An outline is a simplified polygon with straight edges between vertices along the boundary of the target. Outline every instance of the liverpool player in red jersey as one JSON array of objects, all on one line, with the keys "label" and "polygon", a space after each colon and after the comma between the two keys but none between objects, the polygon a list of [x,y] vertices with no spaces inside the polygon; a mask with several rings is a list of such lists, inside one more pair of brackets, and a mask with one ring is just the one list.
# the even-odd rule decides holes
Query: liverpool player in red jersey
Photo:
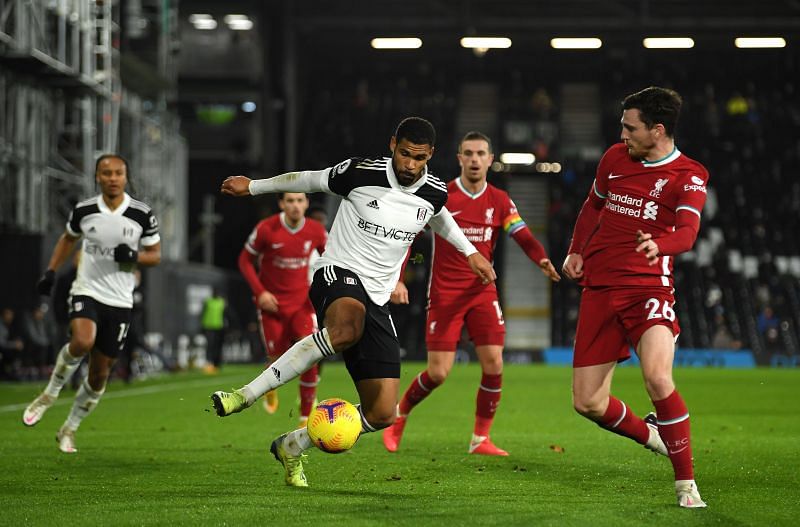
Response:
[{"label": "liverpool player in red jersey", "polygon": [[[459,253],[439,237],[435,236],[426,331],[426,342],[428,350],[428,368],[417,375],[398,404],[398,417],[394,424],[383,431],[384,446],[391,452],[397,451],[409,412],[445,381],[454,363],[456,347],[465,322],[483,371],[477,395],[476,418],[468,453],[507,456],[507,452],[494,445],[488,437],[501,394],[505,326],[494,283],[484,284],[475,275]],[[487,172],[493,160],[490,138],[479,132],[468,132],[462,140],[457,155],[461,169],[460,176],[448,184],[448,208],[462,231],[485,258],[491,261],[499,233],[503,230],[510,235],[551,280],[558,281],[560,277],[542,247],[525,224],[508,194],[487,182]],[[407,290],[401,280],[392,298],[397,303],[408,303]]]},{"label": "liverpool player in red jersey", "polygon": [[[269,362],[273,361],[283,354],[293,343],[313,333],[317,328],[315,312],[308,295],[310,285],[308,271],[309,259],[316,251],[323,253],[327,236],[324,226],[318,222],[303,216],[310,203],[304,193],[282,193],[279,198],[280,213],[261,221],[253,230],[239,256],[239,267],[253,292],[262,329],[262,336]],[[314,404],[318,379],[318,370],[316,364],[300,376],[300,424],[304,425]],[[278,406],[277,391],[271,390],[265,394],[264,404],[267,413],[274,413]],[[257,258],[261,264],[257,273],[253,260]]]},{"label": "liverpool player in red jersey", "polygon": [[[675,472],[675,489],[680,507],[705,507],[694,480],[688,410],[673,381],[672,372],[675,340],[680,332],[674,309],[672,260],[675,255],[690,250],[697,236],[709,175],[702,165],[682,154],[675,146],[674,132],[681,105],[681,97],[672,90],[650,87],[626,97],[623,102],[621,142],[609,148],[599,163],[593,185],[577,219],[569,252],[563,266],[564,273],[584,286],[580,308],[573,361],[573,401],[576,410],[605,429],[632,439],[654,451],[669,456]],[[646,389],[656,409],[656,416],[638,418],[626,404],[610,395],[611,383],[616,363],[630,358],[629,347],[634,348],[640,360]]]}]

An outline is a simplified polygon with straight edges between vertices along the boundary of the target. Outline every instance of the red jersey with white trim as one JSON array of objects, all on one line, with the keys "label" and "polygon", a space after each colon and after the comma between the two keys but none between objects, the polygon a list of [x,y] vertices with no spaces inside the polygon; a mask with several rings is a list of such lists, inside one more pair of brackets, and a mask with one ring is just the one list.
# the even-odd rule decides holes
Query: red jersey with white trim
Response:
[{"label": "red jersey with white trim", "polygon": [[677,148],[663,159],[651,162],[633,160],[623,142],[609,148],[599,162],[592,191],[605,202],[596,228],[581,252],[584,259],[585,278],[583,285],[590,287],[660,286],[673,288],[672,261],[671,256],[659,256],[657,263],[650,266],[644,254],[635,252],[637,230],[652,234],[656,239],[675,230],[676,215],[679,210],[685,210],[700,217],[706,199],[709,174],[703,165],[681,153]]},{"label": "red jersey with white trim", "polygon": [[[466,237],[488,261],[493,262],[493,254],[500,230],[504,230],[510,235],[527,226],[519,214],[515,205],[506,192],[488,183],[484,189],[473,195],[460,183],[460,177],[448,183],[447,208]],[[493,291],[497,288],[494,283],[484,285],[472,271],[467,261],[461,253],[438,235],[434,235],[434,248],[429,297],[443,291]]]},{"label": "red jersey with white trim", "polygon": [[276,296],[282,309],[291,306],[300,305],[306,301],[310,285],[308,272],[309,258],[315,249],[323,253],[327,239],[327,232],[322,224],[306,217],[298,228],[292,229],[286,224],[283,212],[267,218],[258,223],[248,238],[244,248],[252,255],[259,256],[259,279],[266,290]]}]

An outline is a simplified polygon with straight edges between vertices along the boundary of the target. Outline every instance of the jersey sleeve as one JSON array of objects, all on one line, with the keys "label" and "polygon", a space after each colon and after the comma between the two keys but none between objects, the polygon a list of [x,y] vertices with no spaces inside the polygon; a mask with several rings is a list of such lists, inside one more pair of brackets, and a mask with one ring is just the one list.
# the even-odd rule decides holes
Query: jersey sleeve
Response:
[{"label": "jersey sleeve", "polygon": [[597,198],[604,200],[607,198],[608,192],[608,188],[609,176],[611,172],[612,161],[615,156],[614,146],[606,151],[597,166],[595,178],[593,185],[593,192]]},{"label": "jersey sleeve", "polygon": [[66,224],[66,230],[69,235],[75,237],[80,237],[82,234],[81,225],[80,225],[82,217],[78,212],[75,206],[71,211],[68,220]]},{"label": "jersey sleeve", "polygon": [[331,193],[339,196],[346,197],[352,190],[358,186],[356,166],[360,158],[351,158],[345,160],[338,164],[328,169],[327,185]]},{"label": "jersey sleeve", "polygon": [[608,183],[615,151],[615,147],[611,147],[603,156],[598,164],[594,181],[586,199],[580,211],[573,230],[573,234],[568,251],[569,254],[580,254],[596,228],[598,219],[608,194]]},{"label": "jersey sleeve", "polygon": [[158,221],[152,210],[148,210],[146,218],[146,221],[140,241],[143,246],[151,246],[160,242],[159,225]]},{"label": "jersey sleeve", "polygon": [[684,182],[683,186],[678,189],[679,194],[675,211],[677,213],[683,210],[694,214],[700,219],[707,195],[707,183],[709,179],[709,173],[701,166],[697,173],[690,174]]},{"label": "jersey sleeve", "polygon": [[525,228],[526,224],[519,213],[516,206],[511,198],[506,195],[505,198],[505,202],[503,208],[503,216],[502,223],[504,231],[510,236],[512,236],[521,229]]},{"label": "jersey sleeve", "polygon": [[248,186],[248,189],[251,195],[256,195],[268,193],[289,192],[300,192],[304,193],[315,192],[323,192],[330,193],[327,183],[330,169],[325,169],[316,171],[305,171],[284,173],[274,177],[265,179],[251,180]]},{"label": "jersey sleeve", "polygon": [[260,228],[262,224],[260,223],[254,227],[245,243],[244,248],[252,255],[258,255],[262,253],[266,243],[265,236],[262,231],[266,230]]}]

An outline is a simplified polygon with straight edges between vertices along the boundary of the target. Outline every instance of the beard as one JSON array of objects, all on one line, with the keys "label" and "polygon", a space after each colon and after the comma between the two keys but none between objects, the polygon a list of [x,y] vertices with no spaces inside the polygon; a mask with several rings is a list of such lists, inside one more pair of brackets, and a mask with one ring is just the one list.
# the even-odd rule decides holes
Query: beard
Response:
[{"label": "beard", "polygon": [[414,174],[408,171],[398,169],[393,163],[393,169],[397,179],[400,184],[404,186],[408,186],[414,183],[416,179],[419,174]]}]

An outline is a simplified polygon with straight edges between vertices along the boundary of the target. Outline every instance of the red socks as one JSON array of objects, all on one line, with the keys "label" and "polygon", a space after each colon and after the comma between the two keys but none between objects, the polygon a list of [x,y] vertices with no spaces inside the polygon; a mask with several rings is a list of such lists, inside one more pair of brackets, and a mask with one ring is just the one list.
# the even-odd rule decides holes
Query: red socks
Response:
[{"label": "red socks", "polygon": [[690,423],[688,411],[682,398],[676,390],[665,399],[658,401],[653,401],[657,414],[657,422],[660,435],[669,452],[669,456],[674,468],[676,480],[694,480],[690,439]]},{"label": "red socks", "polygon": [[299,381],[300,403],[300,415],[303,417],[308,417],[312,409],[316,396],[316,389],[318,382],[318,367],[316,364],[300,376]]},{"label": "red socks", "polygon": [[413,408],[428,396],[439,384],[434,383],[428,374],[426,369],[416,377],[409,386],[402,398],[399,404],[399,410],[400,416],[405,416],[409,414]]},{"label": "red socks", "polygon": [[[480,387],[477,394],[476,409],[476,417],[474,434],[480,436],[488,436],[501,395],[502,375],[491,375],[483,374]],[[435,384],[429,376],[426,369],[418,375],[410,385],[403,396],[399,404],[399,416],[407,416],[414,407],[427,397],[440,384]]]},{"label": "red socks", "polygon": [[501,396],[502,374],[494,375],[484,374],[482,374],[481,383],[477,393],[476,410],[476,417],[474,431],[475,436],[488,437]]},{"label": "red socks", "polygon": [[607,410],[598,423],[602,427],[610,431],[632,439],[641,444],[645,444],[649,438],[650,433],[649,429],[644,421],[633,413],[629,407],[623,402],[610,395],[609,402]]}]

